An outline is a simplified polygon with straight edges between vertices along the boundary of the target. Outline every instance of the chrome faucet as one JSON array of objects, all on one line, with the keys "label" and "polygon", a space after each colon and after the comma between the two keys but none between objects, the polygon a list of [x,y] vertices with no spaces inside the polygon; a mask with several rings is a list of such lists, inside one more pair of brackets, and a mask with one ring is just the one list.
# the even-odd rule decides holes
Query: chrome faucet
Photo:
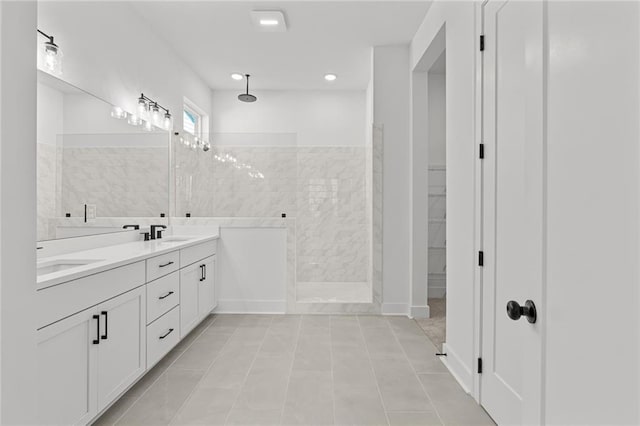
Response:
[{"label": "chrome faucet", "polygon": [[[164,225],[151,225],[150,228],[150,238],[153,240],[162,238],[162,229],[166,229],[168,227]],[[163,228],[160,230],[156,231],[157,228]]]}]

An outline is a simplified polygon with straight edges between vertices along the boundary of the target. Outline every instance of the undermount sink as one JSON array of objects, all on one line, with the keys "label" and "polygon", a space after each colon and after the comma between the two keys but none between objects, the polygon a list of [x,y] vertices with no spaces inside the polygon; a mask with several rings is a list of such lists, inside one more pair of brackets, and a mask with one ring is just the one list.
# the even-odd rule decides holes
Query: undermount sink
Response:
[{"label": "undermount sink", "polygon": [[37,274],[38,276],[57,272],[90,264],[96,262],[100,261],[102,259],[60,259],[56,260],[41,262],[37,264]]},{"label": "undermount sink", "polygon": [[194,238],[194,237],[173,236],[166,236],[168,237],[164,237],[158,242],[168,242],[166,243],[173,242],[183,242],[188,241]]}]

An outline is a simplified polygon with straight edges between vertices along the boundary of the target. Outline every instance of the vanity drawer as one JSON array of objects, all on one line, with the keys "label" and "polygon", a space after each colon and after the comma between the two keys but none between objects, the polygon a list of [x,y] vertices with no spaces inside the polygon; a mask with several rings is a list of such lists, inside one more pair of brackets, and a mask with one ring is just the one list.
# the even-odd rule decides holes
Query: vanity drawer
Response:
[{"label": "vanity drawer", "polygon": [[187,266],[212,255],[216,254],[217,240],[212,240],[180,250],[180,257],[181,267]]},{"label": "vanity drawer", "polygon": [[134,263],[116,268],[36,291],[37,327],[40,328],[110,299],[144,284],[145,280],[145,266],[144,261]]},{"label": "vanity drawer", "polygon": [[180,287],[179,283],[180,275],[177,271],[160,278],[147,284],[147,325],[173,308],[179,304],[179,291]]},{"label": "vanity drawer", "polygon": [[170,311],[149,325],[147,327],[147,370],[151,369],[154,365],[166,355],[180,340],[180,322],[179,307],[177,306]]},{"label": "vanity drawer", "polygon": [[180,266],[180,256],[179,251],[175,251],[166,254],[151,258],[146,261],[146,276],[147,282],[151,281],[178,270]]}]

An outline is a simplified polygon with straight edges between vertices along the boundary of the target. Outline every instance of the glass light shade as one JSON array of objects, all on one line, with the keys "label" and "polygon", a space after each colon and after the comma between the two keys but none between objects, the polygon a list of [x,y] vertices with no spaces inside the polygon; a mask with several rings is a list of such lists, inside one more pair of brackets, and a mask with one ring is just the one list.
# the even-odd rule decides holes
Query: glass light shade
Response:
[{"label": "glass light shade", "polygon": [[172,128],[172,115],[167,112],[166,114],[165,112],[163,124],[165,130],[171,130]]},{"label": "glass light shade", "polygon": [[137,112],[139,117],[143,117],[147,112],[148,108],[147,102],[144,99],[140,98],[138,100],[137,108]]},{"label": "glass light shade", "polygon": [[50,41],[46,41],[39,46],[42,46],[38,55],[39,68],[48,73],[58,76],[62,75],[62,62],[63,52],[59,47]]},{"label": "glass light shade", "polygon": [[141,124],[142,122],[142,121],[139,116],[138,116],[135,114],[130,114],[127,121],[129,125],[137,126]]},{"label": "glass light shade", "polygon": [[154,104],[151,109],[152,113],[151,112],[151,117],[154,124],[159,124],[160,120],[160,112],[159,108],[157,104]]},{"label": "glass light shade", "polygon": [[127,112],[125,111],[120,107],[114,106],[111,111],[111,117],[118,119],[123,119],[127,117]]}]

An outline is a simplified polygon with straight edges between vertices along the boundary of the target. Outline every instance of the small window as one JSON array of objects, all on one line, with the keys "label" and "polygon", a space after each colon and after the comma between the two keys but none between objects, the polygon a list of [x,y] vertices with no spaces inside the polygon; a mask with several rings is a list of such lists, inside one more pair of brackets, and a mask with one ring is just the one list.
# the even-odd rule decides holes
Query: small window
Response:
[{"label": "small window", "polygon": [[196,112],[185,103],[183,113],[183,125],[184,131],[198,137],[202,137],[202,119],[201,115]]}]

